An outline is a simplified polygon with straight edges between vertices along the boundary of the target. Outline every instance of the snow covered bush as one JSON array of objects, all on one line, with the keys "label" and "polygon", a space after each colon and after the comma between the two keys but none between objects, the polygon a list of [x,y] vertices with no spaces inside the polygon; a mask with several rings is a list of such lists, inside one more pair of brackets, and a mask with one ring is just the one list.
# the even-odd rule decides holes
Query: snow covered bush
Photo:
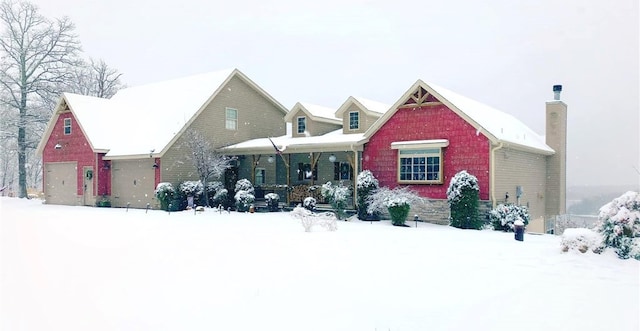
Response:
[{"label": "snow covered bush", "polygon": [[278,194],[274,193],[269,193],[265,195],[265,200],[269,211],[274,212],[279,210],[279,200],[280,198]]},{"label": "snow covered bush", "polygon": [[248,179],[241,179],[236,182],[235,186],[235,190],[236,192],[241,191],[246,191],[249,193],[254,194],[255,192],[254,186],[252,184]]},{"label": "snow covered bush", "polygon": [[530,218],[527,207],[513,204],[499,204],[495,209],[491,210],[489,214],[491,223],[494,229],[498,231],[513,231],[514,226],[514,222],[519,219],[526,225],[528,225]]},{"label": "snow covered bush", "polygon": [[370,214],[382,213],[385,211],[389,212],[393,225],[400,226],[404,225],[405,222],[412,204],[424,200],[423,198],[413,191],[410,190],[409,187],[397,187],[393,189],[389,189],[388,187],[380,187],[368,196],[366,200],[368,204],[367,213]]},{"label": "snow covered bush", "polygon": [[207,195],[209,200],[207,205],[211,207],[213,207],[218,206],[221,202],[220,200],[216,200],[216,196],[220,191],[224,190],[226,191],[222,182],[218,181],[211,181],[213,182],[208,182],[206,186]]},{"label": "snow covered bush", "polygon": [[337,224],[335,215],[332,213],[321,213],[317,214],[305,208],[297,207],[289,213],[291,217],[299,219],[305,230],[305,232],[311,232],[312,226],[318,225],[324,228],[329,231],[337,231]]},{"label": "snow covered bush", "polygon": [[189,196],[196,198],[200,197],[204,192],[204,189],[201,181],[185,181],[181,183],[180,182],[179,189],[184,195],[188,197]]},{"label": "snow covered bush", "polygon": [[345,211],[347,203],[347,200],[350,195],[350,189],[341,183],[337,186],[332,184],[331,182],[327,182],[321,186],[321,193],[324,198],[329,202],[340,220],[346,218],[346,213]]},{"label": "snow covered bush", "polygon": [[250,181],[246,179],[241,179],[236,182],[235,189],[236,193],[234,197],[236,204],[236,209],[240,212],[244,212],[249,211],[250,206],[255,200],[254,192],[255,192],[254,188]]},{"label": "snow covered bush", "polygon": [[315,198],[311,197],[306,197],[303,201],[303,207],[308,210],[312,211],[316,209],[316,204],[317,202]]},{"label": "snow covered bush", "polygon": [[368,170],[364,170],[358,174],[357,179],[357,206],[358,218],[362,220],[367,220],[369,216],[375,216],[376,214],[372,215],[368,214],[367,211],[368,205],[367,201],[367,197],[374,191],[379,188],[379,182],[374,176],[372,172]]},{"label": "snow covered bush", "polygon": [[176,192],[172,184],[168,182],[162,182],[157,185],[155,192],[155,195],[159,202],[162,210],[169,211],[169,205],[173,199]]},{"label": "snow covered bush", "polygon": [[613,248],[619,257],[623,259],[633,258],[640,261],[640,193],[629,191],[600,208],[598,222],[594,230],[602,234],[602,243],[603,247],[609,247]]},{"label": "snow covered bush", "polygon": [[561,243],[562,251],[567,252],[570,250],[577,250],[584,253],[590,250],[597,254],[601,253],[601,244],[602,238],[600,234],[590,229],[582,228],[569,228],[571,229],[566,229],[562,235]]},{"label": "snow covered bush", "polygon": [[450,225],[457,228],[468,229],[481,229],[483,224],[478,214],[479,204],[479,187],[477,178],[466,171],[462,170],[453,177],[447,190],[447,199],[450,206]]}]

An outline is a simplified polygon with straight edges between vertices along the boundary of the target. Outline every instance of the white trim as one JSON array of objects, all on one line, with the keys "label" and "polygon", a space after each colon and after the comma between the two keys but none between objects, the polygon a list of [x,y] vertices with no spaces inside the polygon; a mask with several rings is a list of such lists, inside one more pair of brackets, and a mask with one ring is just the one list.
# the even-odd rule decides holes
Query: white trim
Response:
[{"label": "white trim", "polygon": [[435,148],[441,148],[449,146],[449,141],[446,139],[436,139],[434,140],[425,140],[407,141],[391,142],[391,149],[414,149]]}]

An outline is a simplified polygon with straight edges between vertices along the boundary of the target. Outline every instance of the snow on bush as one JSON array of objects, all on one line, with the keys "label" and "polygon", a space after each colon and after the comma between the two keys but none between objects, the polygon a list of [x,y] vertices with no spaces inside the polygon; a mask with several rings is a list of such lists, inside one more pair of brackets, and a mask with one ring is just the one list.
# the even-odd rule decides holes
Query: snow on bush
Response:
[{"label": "snow on bush", "polygon": [[603,246],[613,248],[619,257],[623,259],[632,258],[640,260],[640,228],[640,193],[629,191],[605,205],[600,209],[598,222],[595,228],[597,232],[601,233]]},{"label": "snow on bush", "polygon": [[315,210],[317,201],[316,200],[315,198],[311,197],[306,197],[303,201],[303,207],[308,210],[312,211]]},{"label": "snow on bush", "polygon": [[514,225],[515,220],[521,220],[525,226],[528,225],[530,218],[527,207],[513,204],[500,204],[494,209],[490,211],[490,217],[491,223],[494,229],[500,231],[513,231]]},{"label": "snow on bush", "polygon": [[562,252],[567,252],[570,250],[576,250],[584,253],[590,250],[596,253],[601,253],[601,244],[602,238],[600,234],[590,229],[582,228],[571,228],[565,230],[561,239]]},{"label": "snow on bush", "polygon": [[280,198],[278,194],[274,193],[269,193],[264,196],[266,202],[269,209],[269,211],[278,211],[279,207],[279,200]]},{"label": "snow on bush", "polygon": [[329,201],[332,207],[337,214],[339,219],[344,219],[346,215],[345,211],[347,200],[350,195],[350,190],[347,186],[343,186],[341,182],[337,185],[333,185],[330,181],[326,183],[321,186],[321,193],[326,200]]},{"label": "snow on bush", "polygon": [[241,191],[246,191],[249,193],[254,194],[255,190],[254,191],[254,187],[251,182],[247,179],[241,179],[236,182],[235,186],[235,190],[236,192]]},{"label": "snow on bush", "polygon": [[447,190],[447,199],[450,206],[450,225],[457,228],[468,229],[481,229],[484,225],[478,214],[479,204],[479,187],[477,178],[466,171],[462,170],[453,177]]},{"label": "snow on bush", "polygon": [[161,210],[168,210],[168,207],[172,200],[176,192],[172,184],[168,182],[162,182],[157,185],[155,192],[155,195],[161,205]]},{"label": "snow on bush", "polygon": [[317,225],[322,227],[329,231],[337,231],[337,220],[334,214],[329,212],[327,213],[315,213],[305,208],[300,207],[296,207],[289,213],[292,218],[299,219],[306,232],[311,232],[312,227]]},{"label": "snow on bush", "polygon": [[407,185],[403,187],[397,187],[393,189],[389,189],[388,187],[382,187],[376,190],[367,198],[367,202],[369,205],[366,212],[370,214],[379,213],[383,213],[388,211],[388,208],[405,205],[411,205],[415,203],[424,201],[425,199],[421,197],[415,192],[411,190]]},{"label": "snow on bush", "polygon": [[479,187],[477,178],[469,173],[465,170],[459,172],[451,179],[450,184],[447,190],[447,199],[449,204],[454,203],[458,201],[462,198],[464,189],[471,189],[479,192]]},{"label": "snow on bush", "polygon": [[204,189],[201,181],[197,180],[199,181],[188,181],[182,182],[179,186],[179,190],[186,196],[199,197],[204,193]]},{"label": "snow on bush", "polygon": [[364,170],[358,174],[357,179],[356,185],[357,189],[357,202],[358,218],[362,220],[366,220],[369,214],[367,212],[368,207],[367,198],[372,193],[379,188],[379,182],[374,176],[372,172],[368,170]]},{"label": "snow on bush", "polygon": [[218,190],[214,193],[213,200],[214,205],[222,205],[227,198],[228,194],[228,190],[226,188],[222,188]]},{"label": "snow on bush", "polygon": [[246,179],[241,179],[236,182],[235,189],[236,193],[234,197],[236,204],[237,211],[244,212],[248,211],[251,205],[255,200],[254,192],[255,192],[254,188],[250,181]]}]

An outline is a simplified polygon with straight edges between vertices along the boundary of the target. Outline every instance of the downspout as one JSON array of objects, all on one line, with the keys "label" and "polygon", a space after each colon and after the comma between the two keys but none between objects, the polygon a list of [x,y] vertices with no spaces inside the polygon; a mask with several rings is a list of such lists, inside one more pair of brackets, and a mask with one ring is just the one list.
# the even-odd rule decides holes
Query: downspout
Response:
[{"label": "downspout", "polygon": [[503,148],[503,143],[499,141],[499,144],[495,147],[491,149],[490,159],[490,192],[492,203],[492,207],[494,208],[496,207],[495,186],[495,155],[496,151],[502,148]]}]

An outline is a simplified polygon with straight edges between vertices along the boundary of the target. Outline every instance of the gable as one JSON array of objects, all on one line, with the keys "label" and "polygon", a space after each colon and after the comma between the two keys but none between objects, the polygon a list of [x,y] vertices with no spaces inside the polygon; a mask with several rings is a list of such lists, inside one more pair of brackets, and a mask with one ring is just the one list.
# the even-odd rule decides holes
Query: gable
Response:
[{"label": "gable", "polygon": [[416,107],[443,104],[457,114],[476,129],[478,133],[485,134],[493,144],[502,143],[506,145],[547,155],[555,153],[544,141],[542,137],[511,115],[505,113],[441,87],[418,80],[374,125],[365,132],[365,137],[370,137],[388,121],[401,107]]}]

